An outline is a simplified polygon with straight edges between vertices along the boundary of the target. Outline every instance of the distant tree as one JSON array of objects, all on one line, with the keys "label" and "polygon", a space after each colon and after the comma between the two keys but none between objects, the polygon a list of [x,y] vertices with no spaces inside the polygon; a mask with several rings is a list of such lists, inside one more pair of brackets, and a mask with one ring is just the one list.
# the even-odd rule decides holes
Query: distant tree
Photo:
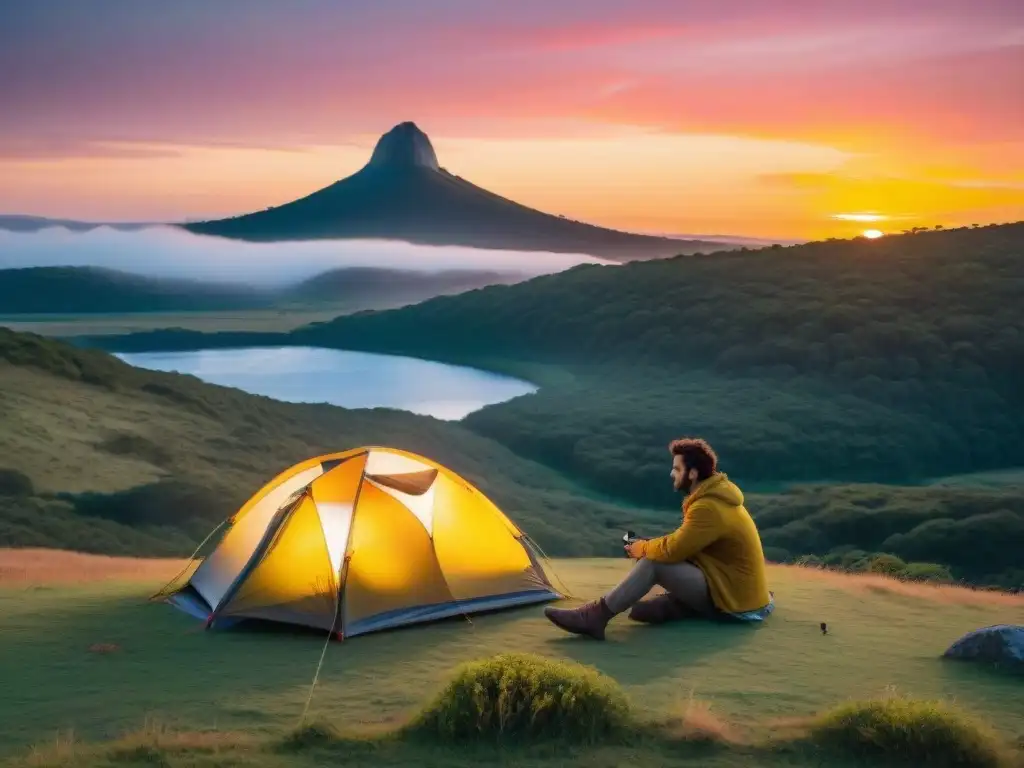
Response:
[{"label": "distant tree", "polygon": [[802,566],[809,567],[821,568],[823,565],[822,559],[815,555],[803,555],[796,558],[795,564]]},{"label": "distant tree", "polygon": [[783,563],[789,562],[792,558],[791,553],[786,549],[778,547],[765,546],[763,550],[766,562]]},{"label": "distant tree", "polygon": [[857,571],[865,569],[865,565],[868,561],[868,553],[861,550],[852,550],[843,554],[839,563],[844,569]]},{"label": "distant tree", "polygon": [[900,575],[903,578],[916,581],[945,582],[952,582],[954,579],[948,567],[939,564],[929,563],[912,562],[907,564]]},{"label": "distant tree", "polygon": [[888,554],[878,554],[870,559],[867,570],[873,573],[880,573],[890,575],[897,575],[903,572],[907,565],[901,558]]},{"label": "distant tree", "polygon": [[31,496],[34,492],[34,487],[31,479],[23,473],[17,470],[4,468],[0,468],[0,496]]}]

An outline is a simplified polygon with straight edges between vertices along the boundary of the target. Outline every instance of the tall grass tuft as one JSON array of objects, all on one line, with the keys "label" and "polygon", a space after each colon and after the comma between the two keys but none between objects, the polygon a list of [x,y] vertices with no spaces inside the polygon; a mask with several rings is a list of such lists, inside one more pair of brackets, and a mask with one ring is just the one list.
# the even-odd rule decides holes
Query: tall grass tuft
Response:
[{"label": "tall grass tuft", "polygon": [[949,768],[964,766],[975,768],[996,768],[1003,764],[1001,740],[993,731],[952,706],[940,701],[925,701],[893,696],[874,701],[846,703],[823,715],[812,725],[811,736],[819,744],[840,749],[859,757],[933,768]]},{"label": "tall grass tuft", "polygon": [[712,747],[718,747],[740,744],[742,740],[734,727],[714,713],[709,703],[695,698],[692,690],[685,702],[665,720],[658,723],[659,730],[673,742]]},{"label": "tall grass tuft", "polygon": [[631,720],[631,707],[627,696],[615,681],[592,668],[575,662],[557,661],[529,654],[506,653],[462,666],[444,689],[411,724],[412,730],[450,740],[505,740],[555,738],[588,743],[619,733]]},{"label": "tall grass tuft", "polygon": [[338,730],[332,723],[322,720],[304,724],[287,734],[284,739],[280,742],[279,747],[285,751],[295,751],[329,745],[340,741],[342,737]]}]

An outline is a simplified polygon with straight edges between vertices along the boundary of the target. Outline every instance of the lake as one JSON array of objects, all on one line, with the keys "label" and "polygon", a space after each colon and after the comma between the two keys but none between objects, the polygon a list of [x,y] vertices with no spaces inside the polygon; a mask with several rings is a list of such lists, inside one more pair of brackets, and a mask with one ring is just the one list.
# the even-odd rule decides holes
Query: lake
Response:
[{"label": "lake", "polygon": [[117,353],[117,357],[136,367],[189,374],[209,383],[226,386],[288,402],[327,403],[348,408],[388,407],[447,420],[457,420],[487,405],[501,402],[538,390],[532,383],[472,368],[400,356],[312,347],[255,347],[167,352]]}]

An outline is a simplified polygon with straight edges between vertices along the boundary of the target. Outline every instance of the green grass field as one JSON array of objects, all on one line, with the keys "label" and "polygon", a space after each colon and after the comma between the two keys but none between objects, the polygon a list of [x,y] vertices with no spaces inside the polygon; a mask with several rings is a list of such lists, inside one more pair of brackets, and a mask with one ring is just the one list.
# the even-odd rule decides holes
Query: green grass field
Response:
[{"label": "green grass field", "polygon": [[[762,738],[786,722],[807,718],[847,700],[880,697],[888,688],[913,697],[947,699],[991,724],[1010,745],[1024,736],[1024,702],[1020,680],[937,658],[963,632],[994,623],[1024,623],[1024,596],[901,583],[878,576],[849,576],[792,567],[772,567],[771,578],[779,608],[764,627],[720,626],[694,622],[651,629],[617,618],[605,644],[565,635],[549,624],[537,607],[358,637],[329,645],[307,719],[324,719],[359,735],[401,725],[443,686],[459,663],[511,650],[579,661],[594,666],[620,683],[644,718],[655,720],[683,712],[692,697],[709,706],[713,717],[742,738]],[[314,752],[286,753],[263,747],[298,724],[324,642],[323,635],[261,630],[203,632],[199,623],[166,605],[147,602],[146,596],[181,566],[176,561],[71,560],[73,553],[52,552],[33,562],[24,551],[0,551],[0,681],[0,758],[23,759],[36,746],[35,764],[70,761],[68,738],[85,743],[112,739],[155,722],[174,729],[183,764],[301,765],[319,760]],[[751,762],[741,747],[696,758],[689,750],[667,755],[662,744],[545,750],[541,747],[501,758],[509,765],[619,765],[638,760],[660,764],[741,765],[814,765],[809,755],[779,753]],[[501,757],[493,752],[458,751],[390,742],[360,742],[345,753],[356,765],[485,764]],[[556,560],[552,567],[578,598],[589,598],[615,582],[628,566],[625,560]]]}]

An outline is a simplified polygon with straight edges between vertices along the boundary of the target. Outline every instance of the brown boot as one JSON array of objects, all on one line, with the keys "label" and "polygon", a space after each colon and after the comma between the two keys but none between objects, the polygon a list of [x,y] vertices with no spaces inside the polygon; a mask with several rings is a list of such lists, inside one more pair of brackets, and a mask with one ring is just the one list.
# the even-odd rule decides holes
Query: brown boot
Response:
[{"label": "brown boot", "polygon": [[599,640],[605,640],[605,627],[614,615],[602,599],[588,603],[575,609],[559,609],[552,606],[547,606],[544,611],[546,617],[554,624],[565,631],[576,634],[586,635]]},{"label": "brown boot", "polygon": [[634,605],[627,618],[635,621],[648,624],[660,624],[692,617],[696,614],[675,598],[666,593],[640,601]]}]

